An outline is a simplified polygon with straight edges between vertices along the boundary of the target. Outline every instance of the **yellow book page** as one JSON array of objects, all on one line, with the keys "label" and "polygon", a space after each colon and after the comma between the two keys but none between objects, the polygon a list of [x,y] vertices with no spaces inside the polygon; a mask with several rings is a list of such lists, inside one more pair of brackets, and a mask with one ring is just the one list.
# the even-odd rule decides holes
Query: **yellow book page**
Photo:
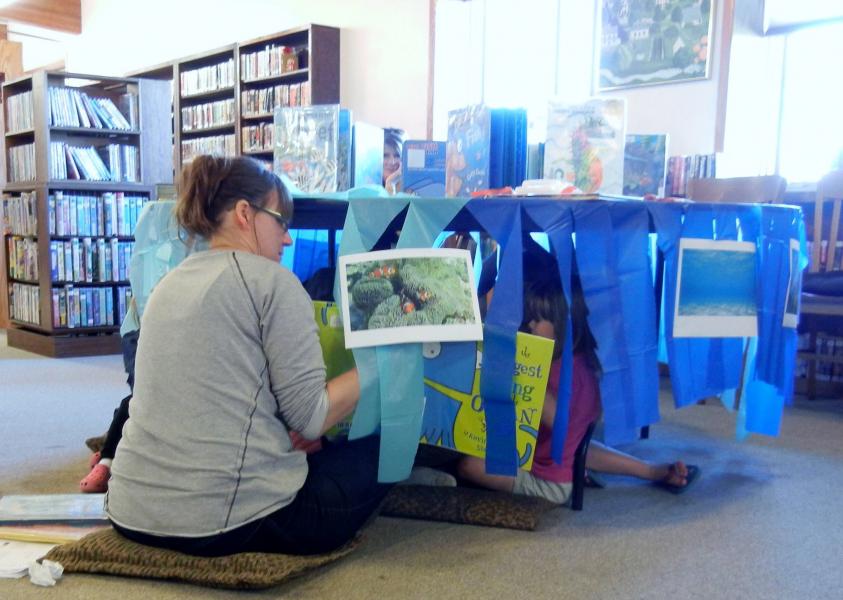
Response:
[{"label": "yellow book page", "polygon": [[[516,425],[516,443],[519,459],[519,467],[526,470],[531,468],[535,452],[539,426],[549,375],[554,344],[553,340],[520,332],[516,335],[516,360],[511,393],[515,405]],[[435,441],[435,445],[450,447],[464,454],[484,458],[486,453],[486,427],[484,406],[480,393],[480,377],[482,362],[482,344],[478,344],[476,365],[472,387],[470,393],[461,392],[437,383],[429,378],[425,378],[425,385],[460,404],[452,424],[439,424],[438,430],[451,429],[453,444],[445,443],[440,439]],[[433,441],[422,437],[422,442],[429,443]]]}]

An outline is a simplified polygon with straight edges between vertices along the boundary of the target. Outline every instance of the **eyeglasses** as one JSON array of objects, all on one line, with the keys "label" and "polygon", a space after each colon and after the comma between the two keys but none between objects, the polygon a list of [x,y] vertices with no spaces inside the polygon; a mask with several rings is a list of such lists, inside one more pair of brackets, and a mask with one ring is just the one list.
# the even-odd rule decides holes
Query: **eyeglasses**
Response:
[{"label": "eyeglasses", "polygon": [[285,233],[289,230],[289,220],[280,213],[273,210],[262,207],[255,204],[249,203],[250,206],[256,210],[263,212],[271,216],[282,228]]}]

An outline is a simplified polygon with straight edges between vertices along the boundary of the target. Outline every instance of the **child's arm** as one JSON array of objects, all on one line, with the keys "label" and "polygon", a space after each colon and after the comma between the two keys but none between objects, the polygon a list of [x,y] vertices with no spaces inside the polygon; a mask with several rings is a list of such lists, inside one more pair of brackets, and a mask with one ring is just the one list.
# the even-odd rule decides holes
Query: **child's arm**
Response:
[{"label": "child's arm", "polygon": [[541,419],[541,423],[547,427],[552,429],[555,420],[557,407],[557,401],[556,396],[547,391],[545,398],[544,406],[542,412]]}]

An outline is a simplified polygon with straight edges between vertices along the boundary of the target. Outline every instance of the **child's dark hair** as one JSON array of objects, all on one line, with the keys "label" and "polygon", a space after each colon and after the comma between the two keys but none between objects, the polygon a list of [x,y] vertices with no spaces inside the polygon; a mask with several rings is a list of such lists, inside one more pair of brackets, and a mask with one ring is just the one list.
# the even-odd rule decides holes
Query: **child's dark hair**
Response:
[{"label": "child's dark hair", "polygon": [[[521,331],[529,332],[529,322],[534,321],[547,320],[553,325],[555,340],[553,359],[557,359],[561,354],[564,347],[568,307],[559,277],[558,270],[554,269],[549,272],[545,272],[541,278],[529,279],[524,282],[524,307]],[[571,316],[574,353],[584,355],[590,367],[597,373],[601,373],[601,366],[596,353],[597,343],[588,325],[587,318],[588,312],[580,280],[576,272],[572,272],[572,305]]]},{"label": "child's dark hair", "polygon": [[290,221],[293,213],[293,201],[278,176],[253,159],[246,157],[217,157],[209,155],[200,155],[182,170],[176,214],[179,224],[191,235],[210,237],[219,227],[223,213],[232,208],[238,200],[245,200],[254,205],[262,208],[266,206],[274,190],[278,194],[279,212]]}]

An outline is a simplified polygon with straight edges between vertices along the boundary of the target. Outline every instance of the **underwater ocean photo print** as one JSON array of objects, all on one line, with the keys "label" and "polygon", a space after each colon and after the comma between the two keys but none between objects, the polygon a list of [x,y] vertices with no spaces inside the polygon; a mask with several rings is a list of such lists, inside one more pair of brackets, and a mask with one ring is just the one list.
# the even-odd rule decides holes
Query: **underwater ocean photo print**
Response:
[{"label": "underwater ocean photo print", "polygon": [[707,337],[716,338],[757,336],[756,273],[755,244],[748,242],[706,240],[702,239],[681,238],[680,245],[673,333],[674,337]]},{"label": "underwater ocean photo print", "polygon": [[403,249],[354,254],[340,257],[340,291],[342,296],[344,332],[347,348],[374,346],[414,342],[457,341],[476,341],[482,339],[482,328],[469,251],[454,249]]},{"label": "underwater ocean photo print", "polygon": [[782,324],[784,327],[795,328],[798,326],[798,320],[801,286],[802,271],[800,267],[800,242],[796,239],[791,239],[789,245],[789,278]]}]

